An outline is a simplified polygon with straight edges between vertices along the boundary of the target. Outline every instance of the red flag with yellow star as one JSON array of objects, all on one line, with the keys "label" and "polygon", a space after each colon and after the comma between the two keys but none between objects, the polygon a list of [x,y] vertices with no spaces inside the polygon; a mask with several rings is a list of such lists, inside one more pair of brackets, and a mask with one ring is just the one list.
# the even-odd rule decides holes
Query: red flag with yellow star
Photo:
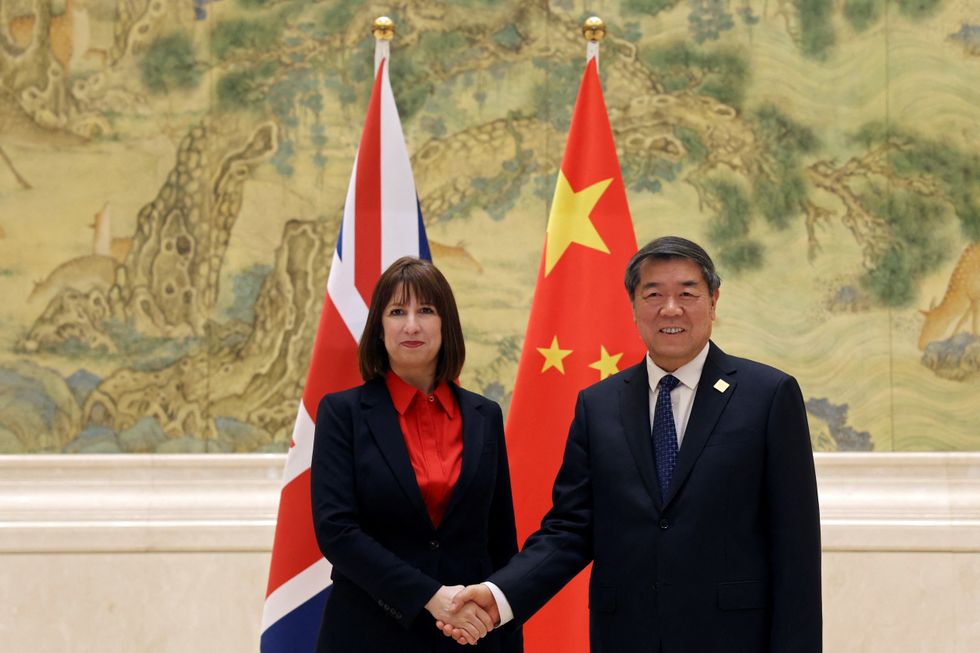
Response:
[{"label": "red flag with yellow star", "polygon": [[[577,395],[581,389],[642,360],[645,350],[634,326],[631,308],[623,283],[626,266],[637,247],[614,142],[599,81],[597,61],[593,55],[587,63],[577,99],[549,217],[545,244],[507,423],[508,444],[519,541],[534,533],[551,504],[551,489],[561,461]],[[588,568],[570,583],[526,624],[524,632],[527,653],[587,653],[589,648],[587,599]]]}]

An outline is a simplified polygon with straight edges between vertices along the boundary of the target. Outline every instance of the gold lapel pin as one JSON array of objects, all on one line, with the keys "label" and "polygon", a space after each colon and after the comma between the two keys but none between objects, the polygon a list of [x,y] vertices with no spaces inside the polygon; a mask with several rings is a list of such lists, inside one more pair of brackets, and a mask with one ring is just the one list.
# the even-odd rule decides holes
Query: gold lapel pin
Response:
[{"label": "gold lapel pin", "polygon": [[721,379],[719,379],[713,386],[718,392],[723,393],[730,387],[729,383]]}]

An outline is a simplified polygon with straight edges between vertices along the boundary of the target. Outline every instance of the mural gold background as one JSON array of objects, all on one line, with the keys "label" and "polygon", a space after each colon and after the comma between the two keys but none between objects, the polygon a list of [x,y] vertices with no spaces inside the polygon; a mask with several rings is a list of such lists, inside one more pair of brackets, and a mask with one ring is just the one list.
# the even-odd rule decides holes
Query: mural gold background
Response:
[{"label": "mural gold background", "polygon": [[980,0],[628,0],[588,4],[566,0],[357,3],[330,0],[0,0],[0,453],[285,451],[292,429],[372,78],[372,18],[387,13],[397,22],[391,73],[435,260],[457,290],[469,351],[462,384],[509,403],[564,138],[584,62],[581,19],[598,12],[608,24],[599,67],[639,241],[674,232],[705,243],[724,276],[715,339],[727,351],[776,364],[801,379],[816,450],[977,450],[980,440]]}]

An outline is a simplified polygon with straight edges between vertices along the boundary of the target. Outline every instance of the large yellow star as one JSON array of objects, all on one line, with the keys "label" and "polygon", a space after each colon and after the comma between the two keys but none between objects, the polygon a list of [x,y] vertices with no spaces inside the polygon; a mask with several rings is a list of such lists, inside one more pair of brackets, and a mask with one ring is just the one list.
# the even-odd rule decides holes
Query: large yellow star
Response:
[{"label": "large yellow star", "polygon": [[604,346],[600,346],[600,359],[590,364],[589,367],[598,370],[600,374],[600,380],[604,379],[613,374],[617,373],[619,369],[617,364],[623,354],[610,355],[607,351]]},{"label": "large yellow star", "polygon": [[546,277],[571,244],[576,243],[609,254],[609,250],[589,218],[591,212],[613,179],[611,178],[597,182],[577,192],[573,191],[563,172],[559,169],[559,174],[548,223],[545,268]]},{"label": "large yellow star", "polygon": [[543,373],[550,368],[554,368],[564,375],[563,359],[572,353],[573,350],[564,350],[559,348],[557,337],[555,335],[549,348],[537,348],[537,351],[543,355],[545,360],[541,372]]}]

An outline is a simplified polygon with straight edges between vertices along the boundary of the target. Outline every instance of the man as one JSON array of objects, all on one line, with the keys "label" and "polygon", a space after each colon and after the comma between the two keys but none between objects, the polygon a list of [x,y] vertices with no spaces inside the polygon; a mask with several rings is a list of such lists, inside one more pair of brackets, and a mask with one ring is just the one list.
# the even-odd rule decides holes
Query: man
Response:
[{"label": "man", "polygon": [[[646,245],[630,260],[625,279],[639,333],[649,350],[644,361],[580,392],[562,463],[555,482],[552,507],[520,553],[482,585],[470,586],[456,596],[456,605],[474,600],[503,622],[525,622],[590,561],[594,562],[589,592],[592,652],[735,653],[820,652],[822,634],[818,500],[808,426],[801,391],[795,379],[773,368],[726,354],[709,340],[719,295],[720,279],[709,256],[699,245],[678,237],[662,237]],[[446,635],[455,635],[452,626],[444,625]]]}]

